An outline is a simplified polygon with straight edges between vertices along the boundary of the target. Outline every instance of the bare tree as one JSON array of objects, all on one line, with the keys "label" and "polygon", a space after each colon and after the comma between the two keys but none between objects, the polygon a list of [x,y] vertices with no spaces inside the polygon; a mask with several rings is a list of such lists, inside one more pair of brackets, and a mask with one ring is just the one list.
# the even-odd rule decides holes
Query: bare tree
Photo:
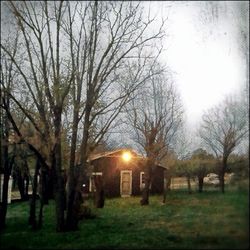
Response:
[{"label": "bare tree", "polygon": [[[67,218],[66,225],[69,230],[76,229],[78,222],[78,213],[80,209],[80,200],[83,174],[87,167],[87,159],[89,154],[100,142],[125,106],[131,99],[131,94],[143,84],[152,74],[151,68],[161,51],[156,44],[164,37],[163,24],[153,32],[148,32],[155,18],[145,14],[140,3],[130,2],[45,2],[11,2],[7,3],[16,23],[12,27],[14,31],[20,30],[21,38],[17,48],[17,57],[12,56],[10,49],[7,45],[1,44],[1,49],[12,62],[19,74],[16,90],[22,89],[20,95],[13,91],[5,90],[21,112],[23,112],[36,130],[43,145],[45,145],[47,154],[43,154],[46,164],[55,171],[54,182],[56,206],[57,230],[62,232],[65,228],[64,215],[64,187],[62,170],[62,132],[66,131],[70,144],[69,170],[67,196]],[[25,139],[21,133],[17,131],[19,136]],[[78,153],[80,158],[75,157]],[[64,125],[63,120],[67,121]]]},{"label": "bare tree", "polygon": [[[7,203],[8,195],[8,188],[9,180],[14,160],[14,154],[10,159],[10,147],[11,125],[7,114],[4,109],[11,110],[11,103],[9,95],[3,90],[6,89],[10,92],[13,87],[13,79],[17,76],[12,62],[5,56],[1,56],[1,66],[0,71],[1,75],[0,98],[0,122],[1,126],[0,137],[1,167],[1,172],[3,172],[4,176],[2,190],[2,199],[0,209],[0,230],[4,228],[6,224]],[[9,44],[11,48],[11,53],[12,57],[15,57],[17,50],[16,46],[18,42],[18,34],[16,34],[14,42]]]},{"label": "bare tree", "polygon": [[145,205],[149,204],[149,193],[153,170],[157,163],[159,163],[167,153],[171,147],[171,143],[182,121],[182,107],[179,98],[169,75],[164,72],[159,70],[159,64],[154,70],[158,69],[158,73],[149,79],[143,90],[141,90],[133,101],[130,109],[128,112],[128,117],[129,123],[133,126],[132,130],[134,134],[133,139],[140,147],[146,155],[147,159],[145,170],[145,186],[142,192],[142,196],[141,205]]},{"label": "bare tree", "polygon": [[214,166],[215,164],[213,155],[207,153],[206,150],[205,150],[201,148],[197,148],[193,153],[191,159],[191,163],[193,167],[193,172],[196,177],[197,177],[198,181],[198,191],[201,193],[203,191],[203,187],[204,177],[209,173],[213,172]]},{"label": "bare tree", "polygon": [[[10,52],[8,46],[1,44],[2,50],[12,61],[19,73],[20,77],[20,81],[16,87],[22,89],[22,95],[14,95],[14,92],[8,93],[19,108],[26,116],[33,125],[40,137],[40,139],[47,148],[48,155],[44,155],[47,163],[55,172],[54,183],[56,205],[57,227],[58,232],[64,230],[64,187],[62,171],[61,137],[62,125],[62,114],[66,97],[69,92],[71,80],[66,77],[71,75],[69,73],[70,67],[68,67],[69,63],[62,51],[64,47],[61,41],[63,37],[61,31],[63,14],[65,11],[65,7],[62,2],[58,3],[50,3],[48,8],[47,2],[39,3],[30,2],[21,3],[9,2],[8,5],[16,21],[16,30],[19,30],[21,34],[21,40],[17,47],[17,57],[13,57]],[[33,102],[33,110],[25,104],[30,101]],[[26,98],[26,103],[21,100],[23,94]]]},{"label": "bare tree", "polygon": [[219,175],[221,190],[224,194],[224,176],[227,169],[227,162],[229,156],[241,142],[243,138],[247,135],[248,131],[247,124],[247,118],[246,113],[247,107],[241,106],[240,102],[231,98],[226,98],[221,104],[207,111],[203,116],[202,124],[200,130],[200,135],[204,142],[207,146],[215,155],[219,163]]},{"label": "bare tree", "polygon": [[[154,57],[152,57],[152,51],[145,48],[154,41],[160,41],[163,35],[162,26],[153,34],[147,34],[148,28],[153,21],[148,15],[147,20],[143,22],[143,14],[140,4],[128,3],[117,3],[113,2],[109,3],[96,2],[88,5],[84,5],[83,11],[87,14],[88,25],[85,25],[86,21],[82,18],[83,40],[85,43],[86,53],[81,56],[85,59],[84,70],[80,71],[85,81],[85,96],[83,108],[84,109],[82,135],[82,141],[79,148],[81,153],[80,164],[83,168],[79,176],[74,176],[73,158],[74,150],[71,151],[71,167],[69,179],[67,225],[69,229],[75,229],[77,226],[77,213],[80,207],[79,196],[81,189],[83,175],[87,165],[87,159],[89,154],[98,144],[102,140],[117,117],[122,111],[124,107],[130,100],[131,94],[143,84],[146,79],[150,77],[148,71],[153,63],[157,58],[160,51],[154,51]],[[87,28],[89,28],[89,32],[85,33]]]}]

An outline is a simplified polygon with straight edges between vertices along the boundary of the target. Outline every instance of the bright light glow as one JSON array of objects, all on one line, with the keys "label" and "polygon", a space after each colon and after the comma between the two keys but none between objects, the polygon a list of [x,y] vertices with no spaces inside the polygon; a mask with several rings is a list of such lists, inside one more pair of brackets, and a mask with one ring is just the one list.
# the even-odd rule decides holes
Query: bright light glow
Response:
[{"label": "bright light glow", "polygon": [[122,156],[122,159],[126,162],[130,161],[132,157],[130,152],[124,152]]},{"label": "bright light glow", "polygon": [[241,83],[244,82],[245,73],[244,62],[238,49],[236,32],[234,28],[235,22],[227,16],[220,15],[216,26],[203,25],[199,18],[200,13],[197,3],[192,3],[188,4],[184,3],[180,3],[172,5],[170,19],[168,29],[169,35],[166,41],[167,52],[162,55],[164,59],[167,58],[167,63],[175,73],[175,81],[181,94],[187,116],[188,122],[191,122],[193,125],[200,120],[204,111],[213,106],[218,104],[225,96],[237,92]]}]

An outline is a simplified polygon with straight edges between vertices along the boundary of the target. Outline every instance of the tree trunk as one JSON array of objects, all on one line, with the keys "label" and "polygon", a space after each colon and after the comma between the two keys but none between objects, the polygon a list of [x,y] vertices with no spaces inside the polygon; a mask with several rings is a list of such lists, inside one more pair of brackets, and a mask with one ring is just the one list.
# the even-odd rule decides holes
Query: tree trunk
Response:
[{"label": "tree trunk", "polygon": [[75,194],[75,183],[73,181],[75,180],[71,180],[69,184],[68,182],[67,197],[67,207],[66,224],[66,230],[68,231],[72,231],[77,230],[77,221],[74,217],[73,207]]},{"label": "tree trunk", "polygon": [[148,205],[149,203],[149,191],[150,183],[149,178],[147,181],[145,178],[145,186],[142,192],[142,198],[140,202],[141,205]]},{"label": "tree trunk", "polygon": [[69,169],[67,185],[67,205],[66,226],[66,230],[69,231],[73,231],[77,229],[77,223],[75,219],[73,217],[73,207],[76,188],[77,182],[76,184],[75,169],[75,155],[77,139],[78,118],[78,111],[79,109],[77,103],[75,103],[74,108],[74,114],[73,121],[72,134],[71,145],[70,158]]},{"label": "tree trunk", "polygon": [[79,167],[77,175],[78,176],[76,186],[71,190],[71,194],[69,202],[73,201],[72,208],[71,206],[71,211],[67,211],[68,215],[67,220],[68,218],[67,230],[72,231],[78,230],[78,223],[81,218],[83,218],[81,215],[81,205],[83,204],[82,189],[83,178],[85,165],[82,166],[82,163]]},{"label": "tree trunk", "polygon": [[203,190],[203,182],[204,178],[200,176],[199,175],[198,180],[199,189],[198,190],[200,194]]},{"label": "tree trunk", "polygon": [[77,222],[75,218],[74,220],[73,212],[74,214],[73,209],[74,201],[76,193],[76,180],[74,172],[74,165],[73,165],[71,166],[70,166],[67,184],[67,202],[67,206],[66,225],[66,230],[68,231],[72,231],[77,230]]},{"label": "tree trunk", "polygon": [[89,87],[87,94],[87,98],[85,106],[84,126],[83,131],[83,137],[80,149],[81,153],[81,156],[79,170],[75,179],[74,177],[73,179],[74,173],[73,169],[70,169],[69,184],[68,189],[69,187],[68,201],[67,208],[69,209],[67,212],[67,230],[78,230],[79,214],[81,209],[81,205],[83,202],[82,191],[83,178],[85,174],[85,170],[87,166],[87,162],[88,154],[87,156],[88,148],[88,143],[90,123],[90,117],[92,106],[92,101],[93,93],[90,91],[94,91]]},{"label": "tree trunk", "polygon": [[105,197],[104,196],[104,188],[103,183],[102,176],[98,176],[98,175],[94,177],[94,179],[96,190],[94,195],[94,199],[96,208],[103,208],[104,206]]},{"label": "tree trunk", "polygon": [[24,190],[25,200],[28,200],[29,198],[29,192],[28,194],[29,190],[29,176],[26,174],[25,173],[24,179],[25,185],[24,186]]},{"label": "tree trunk", "polygon": [[219,178],[221,190],[222,193],[225,193],[225,179],[224,179],[226,168],[227,170],[227,157],[223,157],[222,164],[219,176]]},{"label": "tree trunk", "polygon": [[63,179],[61,171],[61,147],[60,143],[55,145],[55,155],[56,159],[55,170],[55,194],[56,222],[56,230],[59,232],[63,232],[64,230],[64,212],[65,202],[64,198],[65,194],[64,185]]},{"label": "tree trunk", "polygon": [[171,179],[172,177],[171,176],[167,178],[167,191],[170,191],[171,190],[170,185],[171,187]]},{"label": "tree trunk", "polygon": [[152,176],[152,166],[153,162],[150,160],[148,160],[146,165],[145,178],[145,186],[142,192],[142,199],[140,200],[140,204],[143,205],[148,205],[149,203],[149,197],[150,187]]},{"label": "tree trunk", "polygon": [[48,169],[48,181],[47,192],[48,200],[50,199],[54,199],[54,182],[55,174],[55,170],[53,167],[50,169]]},{"label": "tree trunk", "polygon": [[78,226],[80,210],[80,207],[83,202],[81,189],[82,185],[82,179],[83,171],[84,167],[81,166],[77,167],[75,166],[73,170],[73,167],[70,171],[68,182],[67,193],[67,209],[66,226],[66,230],[69,231],[73,231],[78,230]]},{"label": "tree trunk", "polygon": [[32,194],[30,205],[29,226],[30,225],[31,225],[33,230],[37,229],[36,212],[36,203],[37,193],[38,179],[38,175],[40,167],[40,163],[38,159],[37,159],[35,171],[33,179]]},{"label": "tree trunk", "polygon": [[40,200],[40,206],[38,222],[37,228],[40,229],[41,229],[43,220],[43,208],[45,204],[48,204],[48,190],[47,192],[48,186],[48,175],[47,170],[42,168],[41,171],[42,169],[40,176],[40,181],[39,186],[40,186],[39,190]]},{"label": "tree trunk", "polygon": [[10,108],[9,96],[4,93],[6,92],[2,92],[2,88],[0,91],[0,102],[1,106],[0,111],[0,121],[1,125],[0,130],[0,158],[1,168],[3,167],[4,178],[1,189],[2,189],[2,200],[0,204],[0,231],[6,227],[6,220],[8,197],[8,193],[9,177],[11,172],[9,162],[9,151],[8,147],[9,141],[9,131],[10,127],[7,116],[7,113],[4,113],[2,108],[4,103],[6,111],[7,110],[11,109]]},{"label": "tree trunk", "polygon": [[0,204],[0,231],[6,227],[6,218],[8,202],[8,195],[9,181],[11,174],[12,168],[14,161],[15,156],[13,154],[13,156],[10,161],[9,159],[8,150],[8,144],[6,143],[7,144],[3,146],[3,159],[1,159],[4,167],[4,177],[2,187],[2,201]]},{"label": "tree trunk", "polygon": [[40,200],[42,200],[44,205],[47,204],[48,204],[48,197],[49,199],[48,192],[48,173],[47,173],[48,171],[42,168],[41,171],[42,169],[40,176],[40,191],[39,189],[40,196]]},{"label": "tree trunk", "polygon": [[171,181],[171,177],[167,172],[165,169],[164,174],[164,184],[163,199],[163,203],[166,203],[166,199],[167,195],[170,190]]},{"label": "tree trunk", "polygon": [[40,201],[40,209],[39,213],[38,228],[40,229],[42,226],[43,210],[44,202],[42,198]]},{"label": "tree trunk", "polygon": [[191,184],[191,179],[189,175],[187,177],[188,191],[188,193],[191,194],[192,193]]},{"label": "tree trunk", "polygon": [[224,176],[224,171],[222,170],[221,169],[219,177],[221,192],[224,193],[225,191]]},{"label": "tree trunk", "polygon": [[3,184],[2,189],[2,200],[0,208],[0,231],[6,227],[6,215],[7,211],[8,193],[9,175],[7,171],[5,171],[4,176]]},{"label": "tree trunk", "polygon": [[19,191],[21,198],[22,201],[25,201],[25,190],[24,179],[21,173],[20,174],[20,169],[17,174],[17,183]]},{"label": "tree trunk", "polygon": [[59,233],[64,231],[64,219],[65,197],[65,189],[62,170],[62,162],[61,141],[61,112],[58,107],[55,113],[55,115],[54,126],[55,124],[55,135],[54,156],[54,164],[51,166],[55,168],[55,178],[54,183],[55,197],[56,219],[56,229]]}]

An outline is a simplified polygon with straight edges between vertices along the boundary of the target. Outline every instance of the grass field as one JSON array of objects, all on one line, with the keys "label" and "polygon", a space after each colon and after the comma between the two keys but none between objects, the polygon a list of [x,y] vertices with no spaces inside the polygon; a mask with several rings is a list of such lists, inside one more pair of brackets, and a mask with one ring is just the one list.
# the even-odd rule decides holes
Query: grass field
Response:
[{"label": "grass field", "polygon": [[167,199],[167,203],[163,205],[161,196],[150,196],[150,205],[142,207],[139,204],[140,197],[106,199],[104,209],[94,209],[93,212],[98,216],[93,219],[87,219],[81,222],[79,231],[75,232],[59,233],[55,233],[54,209],[54,205],[52,201],[49,205],[45,207],[45,216],[43,229],[34,233],[27,225],[29,206],[27,202],[10,204],[7,216],[8,227],[0,236],[0,248],[27,249],[43,248],[54,249],[173,249],[247,249],[249,245],[249,192],[245,190],[237,190],[227,191],[224,195],[217,191],[207,191],[201,194],[197,193],[189,194],[185,191],[171,191]]}]

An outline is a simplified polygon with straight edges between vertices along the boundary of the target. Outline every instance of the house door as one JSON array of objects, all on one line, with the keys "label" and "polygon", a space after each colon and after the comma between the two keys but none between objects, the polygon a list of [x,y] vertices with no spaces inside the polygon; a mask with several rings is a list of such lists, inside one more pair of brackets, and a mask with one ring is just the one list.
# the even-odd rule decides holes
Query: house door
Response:
[{"label": "house door", "polygon": [[127,170],[123,170],[125,171],[121,171],[121,175],[120,188],[120,192],[122,197],[130,196],[132,192],[132,171],[130,170],[131,171]]}]

